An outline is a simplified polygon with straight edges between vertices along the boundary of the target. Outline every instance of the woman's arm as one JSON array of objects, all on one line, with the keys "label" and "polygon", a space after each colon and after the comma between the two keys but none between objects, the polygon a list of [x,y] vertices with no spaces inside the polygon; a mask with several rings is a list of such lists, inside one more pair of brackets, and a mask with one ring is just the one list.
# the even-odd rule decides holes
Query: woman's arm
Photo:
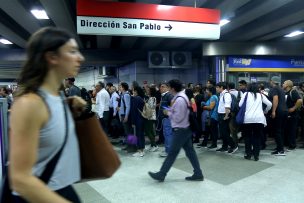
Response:
[{"label": "woman's arm", "polygon": [[209,106],[203,106],[203,109],[206,110],[210,111],[214,108],[216,103],[214,102],[216,101],[211,101]]},{"label": "woman's arm", "polygon": [[40,179],[32,175],[32,169],[37,160],[37,156],[39,140],[39,132],[42,127],[48,120],[48,110],[41,98],[34,94],[29,94],[23,96],[16,100],[12,108],[10,120],[10,151],[9,155],[10,165],[9,169],[10,171],[10,180],[12,189],[22,196],[25,199],[30,202],[40,202],[51,203],[56,202],[64,203],[69,202],[49,189]]}]

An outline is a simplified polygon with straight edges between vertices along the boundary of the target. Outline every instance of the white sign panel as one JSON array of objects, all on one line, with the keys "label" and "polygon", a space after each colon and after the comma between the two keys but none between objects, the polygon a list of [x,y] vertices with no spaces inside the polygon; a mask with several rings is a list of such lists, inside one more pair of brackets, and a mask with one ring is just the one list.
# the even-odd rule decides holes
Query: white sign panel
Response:
[{"label": "white sign panel", "polygon": [[197,23],[183,22],[171,21],[153,20],[135,19],[117,18],[95,17],[89,17],[77,16],[77,30],[78,34],[106,35],[133,36],[165,37],[172,38],[179,38],[202,39],[219,39],[220,35],[220,26],[217,24],[209,24]]}]

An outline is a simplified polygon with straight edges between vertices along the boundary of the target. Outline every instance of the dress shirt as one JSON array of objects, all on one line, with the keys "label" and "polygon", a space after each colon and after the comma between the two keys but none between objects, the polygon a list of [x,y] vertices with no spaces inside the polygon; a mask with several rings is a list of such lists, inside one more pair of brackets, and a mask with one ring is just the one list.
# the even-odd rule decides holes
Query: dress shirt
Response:
[{"label": "dress shirt", "polygon": [[103,88],[104,89],[102,89],[97,93],[96,98],[96,110],[99,118],[103,118],[103,112],[105,111],[109,111],[110,100],[110,96],[108,92]]},{"label": "dress shirt", "polygon": [[111,96],[110,103],[109,107],[112,108],[113,108],[113,116],[116,116],[117,112],[118,103],[119,95],[115,92],[113,92]]},{"label": "dress shirt", "polygon": [[190,123],[189,122],[189,114],[190,112],[188,108],[189,104],[189,102],[188,98],[183,91],[179,92],[173,97],[173,103],[168,112],[169,120],[170,118],[172,128],[185,128],[189,127]]},{"label": "dress shirt", "polygon": [[220,92],[220,97],[219,101],[218,112],[220,114],[224,114],[225,112],[225,108],[231,108],[231,104],[232,100],[231,96],[227,90],[225,88],[224,92],[223,90],[221,94]]}]

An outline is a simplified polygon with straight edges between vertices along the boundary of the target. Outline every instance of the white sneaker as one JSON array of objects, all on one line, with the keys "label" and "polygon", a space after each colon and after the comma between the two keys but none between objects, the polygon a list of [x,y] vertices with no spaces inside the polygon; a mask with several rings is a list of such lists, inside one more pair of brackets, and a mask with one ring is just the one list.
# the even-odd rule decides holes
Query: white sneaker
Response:
[{"label": "white sneaker", "polygon": [[145,149],[146,151],[150,151],[153,147],[150,145],[146,146]]},{"label": "white sneaker", "polygon": [[149,149],[150,152],[154,152],[158,150],[158,146],[154,146]]},{"label": "white sneaker", "polygon": [[169,155],[164,151],[160,153],[159,156],[162,157],[167,157]]},{"label": "white sneaker", "polygon": [[143,157],[144,156],[144,152],[137,152],[132,155],[134,157]]}]

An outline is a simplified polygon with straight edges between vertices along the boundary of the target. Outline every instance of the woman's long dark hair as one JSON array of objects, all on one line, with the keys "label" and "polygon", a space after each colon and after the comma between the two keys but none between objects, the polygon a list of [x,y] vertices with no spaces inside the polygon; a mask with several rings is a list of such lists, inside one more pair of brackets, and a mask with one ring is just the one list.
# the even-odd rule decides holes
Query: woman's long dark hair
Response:
[{"label": "woman's long dark hair", "polygon": [[257,96],[257,93],[259,93],[259,87],[257,83],[252,83],[248,85],[247,91],[253,93],[256,100]]},{"label": "woman's long dark hair", "polygon": [[59,48],[69,41],[73,36],[64,30],[52,27],[47,27],[39,30],[32,35],[29,40],[27,46],[27,58],[25,63],[22,68],[21,74],[20,74],[18,82],[19,90],[15,96],[20,96],[27,93],[32,92],[37,92],[38,89],[43,82],[49,70],[45,55],[48,51],[57,52]]}]

